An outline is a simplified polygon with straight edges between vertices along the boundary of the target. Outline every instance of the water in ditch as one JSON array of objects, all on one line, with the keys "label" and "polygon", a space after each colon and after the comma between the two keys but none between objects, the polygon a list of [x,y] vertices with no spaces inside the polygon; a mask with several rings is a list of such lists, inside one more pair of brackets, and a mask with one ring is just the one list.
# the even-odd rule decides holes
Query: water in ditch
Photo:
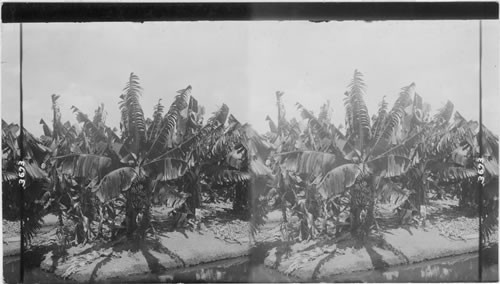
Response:
[{"label": "water in ditch", "polygon": [[[323,282],[474,282],[478,281],[479,268],[478,253],[444,258],[413,264],[393,267],[383,270],[376,270],[344,274],[317,280]],[[250,257],[243,257],[180,269],[171,270],[154,274],[140,275],[133,277],[127,277],[127,282],[251,282],[296,282],[300,280],[282,274],[263,265],[263,252],[258,251]],[[75,283],[57,277],[51,273],[45,272],[33,264],[38,261],[36,256],[31,256],[25,271],[24,283]],[[498,281],[498,245],[485,250],[482,263],[482,273],[483,281]],[[19,283],[19,257],[4,257],[4,278],[7,283]],[[113,279],[109,282],[123,282],[123,279]]]}]

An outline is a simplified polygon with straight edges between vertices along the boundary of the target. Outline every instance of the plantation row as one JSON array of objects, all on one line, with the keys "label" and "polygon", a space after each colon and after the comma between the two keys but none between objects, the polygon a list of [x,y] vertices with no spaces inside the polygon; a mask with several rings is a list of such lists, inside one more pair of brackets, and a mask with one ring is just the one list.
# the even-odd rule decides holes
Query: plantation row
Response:
[{"label": "plantation row", "polygon": [[[483,197],[483,229],[486,236],[490,235],[498,220],[498,138],[483,125],[481,134],[477,122],[468,121],[457,112],[453,116],[453,104],[449,102],[431,117],[430,108],[416,92],[414,84],[404,87],[392,107],[383,99],[376,113],[370,117],[364,98],[365,86],[360,72],[355,71],[344,97],[345,127],[337,127],[331,120],[332,109],[328,102],[322,106],[317,116],[298,102],[297,106],[306,125],[286,118],[282,92],[276,93],[278,111],[277,124],[268,116],[270,131],[261,136],[247,124],[241,124],[224,104],[204,122],[204,109],[191,94],[191,86],[179,91],[167,111],[159,99],[151,118],[145,118],[140,102],[142,92],[138,77],[132,73],[120,97],[119,109],[121,114],[120,131],[106,125],[104,106],[99,106],[92,119],[72,105],[80,127],[62,122],[57,95],[52,95],[53,122],[51,126],[41,119],[44,135],[37,139],[25,129],[21,146],[18,126],[2,121],[3,179],[3,215],[7,220],[18,220],[20,215],[20,188],[18,184],[17,163],[20,159],[20,146],[24,149],[27,175],[24,190],[23,216],[25,239],[27,245],[40,226],[44,215],[51,213],[59,216],[59,237],[64,244],[84,243],[98,239],[112,240],[125,235],[130,240],[140,240],[156,232],[152,212],[153,206],[166,206],[168,218],[173,228],[185,223],[196,224],[196,212],[204,203],[226,200],[232,201],[234,213],[245,219],[251,219],[252,234],[263,224],[268,211],[280,208],[286,225],[288,214],[297,215],[301,224],[296,230],[290,226],[283,226],[286,235],[306,240],[328,232],[327,221],[332,219],[337,232],[346,225],[353,236],[362,239],[377,227],[377,204],[382,203],[420,215],[425,225],[425,209],[430,190],[440,197],[446,194],[458,195],[462,207],[478,207],[478,169],[485,165]],[[478,164],[480,146],[483,162]],[[322,221],[322,228],[318,228],[317,221]]]}]

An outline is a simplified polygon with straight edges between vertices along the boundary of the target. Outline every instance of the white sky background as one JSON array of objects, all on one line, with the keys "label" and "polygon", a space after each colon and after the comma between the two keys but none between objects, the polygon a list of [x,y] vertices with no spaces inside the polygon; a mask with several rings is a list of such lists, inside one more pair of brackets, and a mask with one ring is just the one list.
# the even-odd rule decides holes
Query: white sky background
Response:
[{"label": "white sky background", "polygon": [[[118,105],[119,97],[131,71],[137,74],[144,90],[141,102],[146,116],[151,117],[153,107],[160,97],[167,110],[177,91],[189,85],[193,87],[192,93],[207,110],[206,118],[225,102],[238,120],[252,124],[261,134],[269,130],[265,118],[268,114],[276,121],[277,114],[275,96],[277,90],[284,91],[288,118],[299,115],[294,104],[298,101],[317,114],[320,106],[329,99],[334,108],[334,124],[344,123],[343,95],[356,68],[362,72],[367,86],[365,99],[371,116],[375,113],[384,94],[391,107],[401,88],[415,81],[419,94],[437,110],[449,99],[455,104],[455,108],[468,119],[479,120],[478,53],[478,21],[436,21],[342,22],[315,23],[294,21],[272,22],[172,22],[150,23],[106,23],[24,24],[24,122],[27,129],[37,135],[42,134],[40,118],[51,124],[52,116],[50,95],[54,93],[61,95],[60,104],[64,121],[76,121],[70,107],[75,105],[91,117],[99,104],[104,103],[108,114],[107,124],[118,128],[120,116]],[[497,21],[483,21],[483,123],[496,133],[500,133],[497,110],[500,102],[498,77],[499,26]],[[2,118],[9,122],[19,122],[19,24],[2,24]]]}]

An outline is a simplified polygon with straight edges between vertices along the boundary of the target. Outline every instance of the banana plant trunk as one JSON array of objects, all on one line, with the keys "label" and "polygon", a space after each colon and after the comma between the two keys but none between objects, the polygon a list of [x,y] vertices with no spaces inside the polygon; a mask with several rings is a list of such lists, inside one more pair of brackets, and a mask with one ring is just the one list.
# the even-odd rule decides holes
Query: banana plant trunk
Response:
[{"label": "banana plant trunk", "polygon": [[126,193],[126,217],[125,221],[127,236],[128,239],[137,241],[143,237],[147,226],[146,222],[148,222],[149,216],[144,216],[149,214],[150,204],[152,196],[150,183],[149,179],[140,176],[137,180]]},{"label": "banana plant trunk", "polygon": [[240,214],[244,217],[249,217],[249,203],[248,201],[250,197],[249,195],[250,191],[248,189],[249,185],[245,182],[240,182],[234,186],[234,194],[233,207],[233,211]]},{"label": "banana plant trunk", "polygon": [[146,179],[143,183],[143,187],[145,192],[145,198],[141,207],[140,212],[140,218],[136,217],[136,221],[138,228],[137,237],[142,240],[145,239],[147,231],[151,224],[151,216],[152,192],[153,186],[152,188],[152,183],[150,179]]},{"label": "banana plant trunk", "polygon": [[350,206],[351,214],[351,233],[354,237],[360,241],[364,241],[365,237],[369,235],[374,220],[375,200],[374,189],[372,189],[372,177],[370,177],[366,183],[366,180],[359,182],[354,185],[351,190],[351,201]]},{"label": "banana plant trunk", "polygon": [[426,212],[427,198],[428,182],[428,178],[429,176],[425,168],[426,163],[424,163],[421,170],[422,175],[421,178],[418,202],[419,203],[417,208],[419,209],[420,216],[422,219],[422,224],[425,228],[426,222]]},{"label": "banana plant trunk", "polygon": [[370,196],[369,196],[366,220],[365,227],[364,226],[367,235],[368,234],[374,224],[376,224],[375,215],[376,193],[376,176],[372,175],[370,178],[369,191]]},{"label": "banana plant trunk", "polygon": [[362,201],[360,185],[356,184],[352,187],[351,191],[350,206],[350,221],[351,235],[356,236],[356,237],[360,235],[359,232],[360,226],[361,228],[361,223]]},{"label": "banana plant trunk", "polygon": [[199,182],[195,182],[193,185],[192,190],[192,195],[190,207],[194,210],[197,208],[199,208],[201,205],[201,195],[200,184]]},{"label": "banana plant trunk", "polygon": [[126,201],[126,214],[125,223],[126,229],[127,239],[132,240],[134,236],[134,234],[137,228],[136,220],[137,216],[137,213],[132,200],[134,197],[132,193],[131,195],[131,189],[127,192]]},{"label": "banana plant trunk", "polygon": [[196,208],[200,208],[201,204],[201,193],[200,172],[200,168],[196,167],[193,171],[191,175],[187,177],[191,176],[190,180],[187,182],[191,183],[187,186],[187,190],[190,194],[190,197],[188,197],[188,204],[190,208],[194,212]]}]

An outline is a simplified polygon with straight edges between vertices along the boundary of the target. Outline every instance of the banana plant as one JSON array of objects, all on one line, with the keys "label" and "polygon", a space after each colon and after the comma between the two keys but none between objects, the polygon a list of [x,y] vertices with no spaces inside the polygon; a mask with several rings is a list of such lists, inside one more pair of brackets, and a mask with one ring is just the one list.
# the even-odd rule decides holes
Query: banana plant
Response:
[{"label": "banana plant", "polygon": [[[43,223],[43,218],[47,212],[46,208],[47,196],[46,194],[49,190],[49,182],[47,173],[44,169],[43,162],[51,152],[50,148],[46,147],[42,142],[25,129],[23,131],[24,136],[22,140],[19,134],[20,128],[17,124],[10,124],[2,120],[2,181],[3,213],[4,219],[12,221],[20,221],[22,222],[25,245],[28,245],[38,229],[40,229]],[[20,154],[21,146],[25,154],[22,160]],[[21,166],[26,170],[23,172],[18,172],[19,166]],[[21,200],[21,191],[24,191],[23,200]],[[23,219],[20,220],[21,210],[23,211]]]},{"label": "banana plant", "polygon": [[[460,182],[477,179],[477,165],[474,161],[478,152],[477,123],[464,120],[459,113],[455,111],[455,122],[449,123],[453,113],[453,104],[449,101],[437,113],[434,117],[430,118],[430,105],[423,103],[422,99],[415,91],[415,84],[402,88],[398,98],[389,112],[384,98],[380,104],[378,112],[372,118],[373,124],[370,123],[367,107],[364,102],[365,86],[360,72],[356,71],[345,95],[344,102],[346,113],[346,133],[342,133],[333,124],[325,123],[325,105],[320,113],[321,120],[300,104],[296,104],[304,117],[308,122],[308,128],[301,136],[305,151],[296,147],[295,151],[280,153],[275,156],[285,179],[291,173],[300,175],[307,181],[306,188],[314,188],[323,200],[327,201],[349,189],[351,198],[351,229],[353,233],[363,236],[369,232],[372,225],[377,225],[374,216],[375,202],[379,199],[398,200],[399,204],[413,192],[416,194],[415,207],[426,204],[427,189],[432,178],[440,182]],[[484,159],[488,174],[494,180],[497,175],[498,138],[483,128],[486,153]],[[396,184],[393,180],[400,180]]]},{"label": "banana plant", "polygon": [[[90,229],[91,225],[94,221],[99,221],[96,212],[103,205],[98,202],[88,186],[90,182],[99,176],[99,168],[109,167],[110,163],[103,156],[111,156],[115,165],[118,159],[112,150],[111,144],[118,142],[119,137],[110,128],[105,125],[105,115],[104,106],[100,105],[96,111],[93,120],[89,119],[87,115],[75,106],[71,108],[76,115],[77,121],[82,124],[81,128],[69,123],[61,123],[62,118],[58,101],[60,96],[52,94],[53,124],[53,130],[42,118],[41,122],[44,133],[42,137],[45,144],[52,149],[51,156],[44,160],[44,165],[50,177],[50,185],[48,209],[59,216],[59,229],[64,230],[63,216],[76,222],[75,237],[76,242],[87,242],[94,235]],[[77,154],[88,159],[95,157],[101,157],[97,162],[104,165],[98,166],[92,163],[85,165],[72,165]],[[77,172],[73,172],[75,168],[79,168]],[[80,163],[85,159],[81,158]]]},{"label": "banana plant", "polygon": [[[462,199],[473,196],[477,198],[471,198],[472,203],[476,206],[483,206],[482,215],[479,217],[483,219],[481,228],[484,238],[480,241],[487,241],[493,232],[498,223],[498,136],[489,130],[486,126],[482,125],[482,131],[479,131],[479,124],[474,121],[467,121],[459,112],[455,112],[453,122],[449,124],[443,137],[437,144],[440,148],[451,145],[451,149],[456,149],[447,158],[449,162],[453,162],[454,166],[437,171],[438,176],[443,180],[460,184],[462,193],[460,197],[461,204],[466,204],[467,200]],[[482,199],[480,204],[478,194],[479,183],[482,183]],[[455,140],[448,137],[459,137]],[[482,157],[480,154],[480,148],[482,148]]]},{"label": "banana plant", "polygon": [[[174,203],[177,210],[182,204],[187,203],[192,211],[201,203],[200,188],[202,183],[230,188],[243,185],[251,179],[245,167],[236,168],[227,162],[229,155],[235,151],[244,155],[238,160],[246,160],[246,148],[241,141],[242,126],[233,116],[229,116],[229,109],[224,103],[203,126],[202,111],[195,98],[190,96],[191,86],[179,91],[167,112],[163,114],[164,108],[160,101],[155,105],[152,119],[145,119],[139,100],[142,93],[138,76],[131,74],[122,94],[120,103],[121,119],[120,125],[121,137],[117,136],[100,122],[103,115],[103,106],[98,109],[92,121],[76,107],[71,107],[77,115],[77,120],[84,125],[79,145],[83,152],[53,157],[58,172],[74,179],[87,179],[87,185],[92,181],[93,186],[85,186],[97,196],[101,203],[106,204],[120,198],[125,200],[125,225],[129,239],[142,239],[150,225],[151,215],[150,210],[154,199],[168,187],[174,186],[178,192],[187,194],[167,194],[172,198],[177,198],[175,202],[168,201],[169,205]],[[87,145],[99,145],[96,149]]]},{"label": "banana plant", "polygon": [[[376,196],[381,184],[381,179],[386,179],[404,174],[411,164],[410,150],[418,137],[423,135],[423,131],[403,131],[403,123],[412,110],[412,98],[415,93],[415,85],[411,84],[401,90],[399,96],[391,110],[387,112],[387,104],[383,100],[372,127],[368,110],[364,101],[365,91],[365,85],[361,73],[356,70],[344,98],[344,102],[346,113],[346,133],[341,132],[334,124],[327,122],[325,111],[329,106],[324,107],[320,119],[298,102],[297,104],[302,116],[308,123],[308,128],[302,136],[308,150],[299,150],[297,146],[294,151],[282,151],[275,156],[282,175],[285,179],[292,173],[299,176],[308,183],[306,188],[313,188],[325,203],[348,189],[352,189],[351,196],[362,196],[353,192],[367,189],[369,196],[367,203],[359,208],[351,208],[352,214],[351,218],[352,232],[359,235],[366,233],[374,223],[374,212]],[[363,204],[363,202],[354,202],[353,204]],[[311,201],[317,197],[311,197]]]},{"label": "banana plant", "polygon": [[74,179],[85,179],[86,185],[93,183],[89,190],[95,194],[101,203],[107,203],[121,197],[125,198],[127,237],[137,239],[142,238],[149,225],[152,188],[154,182],[175,180],[183,176],[189,167],[186,161],[172,158],[153,159],[154,156],[168,148],[169,138],[176,124],[181,111],[186,107],[186,100],[192,87],[179,91],[167,113],[162,117],[162,108],[156,107],[152,124],[148,129],[139,99],[142,94],[138,76],[132,73],[123,91],[120,103],[121,119],[120,126],[122,134],[120,138],[104,124],[102,106],[97,110],[93,121],[76,107],[71,107],[77,116],[77,120],[83,125],[79,143],[81,152],[72,151],[71,154],[54,156],[52,159],[59,175],[68,176]]},{"label": "banana plant", "polygon": [[[407,187],[415,190],[417,194],[414,204],[416,208],[420,208],[425,226],[425,206],[428,202],[427,197],[429,189],[436,185],[445,184],[459,186],[462,192],[459,196],[461,205],[465,203],[464,197],[468,197],[471,190],[477,188],[479,148],[479,134],[477,122],[465,120],[459,112],[456,110],[452,119],[454,105],[449,100],[436,114],[433,119],[421,125],[426,137],[420,137],[414,146],[412,152],[412,164],[404,178]],[[485,150],[485,157],[489,164],[491,171],[487,172],[488,178],[498,176],[498,160],[495,156],[495,147],[498,148],[498,139],[491,135],[491,139],[485,138],[486,145],[482,145]],[[489,130],[483,126],[483,135],[491,134]]]},{"label": "banana plant", "polygon": [[210,197],[208,201],[223,197],[233,199],[233,208],[235,212],[249,213],[248,190],[251,179],[265,173],[259,172],[262,161],[255,156],[251,157],[261,145],[256,137],[256,132],[247,124],[243,125],[229,112],[229,108],[224,104],[208,119],[207,124],[195,131],[182,144],[166,153],[167,156],[180,158],[190,163],[190,168],[186,177],[182,182],[181,187],[192,195],[190,208],[194,209],[200,207],[201,184],[206,184],[209,190],[205,193]]}]

